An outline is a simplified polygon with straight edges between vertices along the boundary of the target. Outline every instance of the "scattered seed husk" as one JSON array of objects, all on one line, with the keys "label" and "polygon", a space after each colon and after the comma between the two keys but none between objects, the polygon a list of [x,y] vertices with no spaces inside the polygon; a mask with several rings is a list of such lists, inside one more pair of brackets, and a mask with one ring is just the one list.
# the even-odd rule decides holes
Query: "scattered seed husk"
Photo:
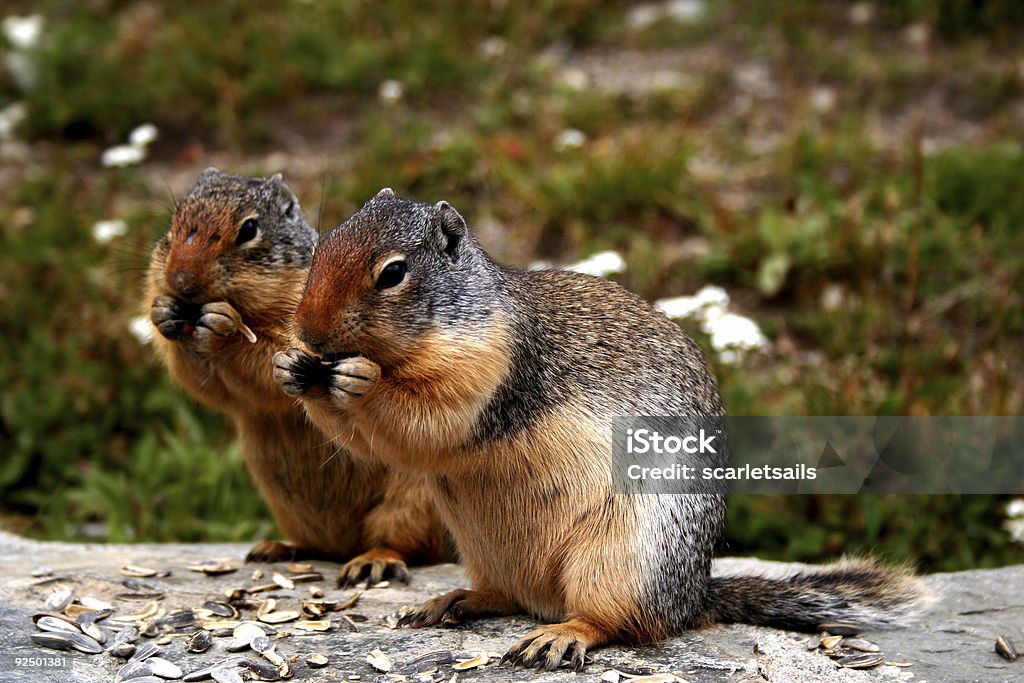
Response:
[{"label": "scattered seed husk", "polygon": [[107,609],[105,610],[96,610],[83,612],[75,618],[76,622],[80,624],[90,623],[94,623],[110,617],[113,613],[113,609]]},{"label": "scattered seed husk", "polygon": [[262,569],[257,568],[252,572],[251,577],[251,581],[258,581],[263,579],[264,573]]},{"label": "scattered seed husk", "polygon": [[124,642],[122,643],[115,643],[107,648],[107,652],[112,656],[124,659],[129,659],[134,653],[136,649],[136,644]]},{"label": "scattered seed husk", "polygon": [[212,614],[221,617],[237,619],[238,615],[238,610],[233,606],[225,602],[213,601],[207,601],[202,604],[202,608],[207,610]]},{"label": "scattered seed husk", "polygon": [[119,669],[115,677],[115,681],[121,681],[130,680],[146,676],[150,676],[154,675],[152,668],[148,661],[130,660]]},{"label": "scattered seed husk", "polygon": [[386,588],[390,586],[390,581],[386,580],[367,586],[370,588]]},{"label": "scattered seed husk", "polygon": [[886,660],[883,665],[890,666],[904,668],[913,666],[914,664],[910,662],[895,662]]},{"label": "scattered seed husk", "polygon": [[239,322],[239,327],[240,331],[245,339],[254,344],[257,342],[257,338],[253,331],[247,326],[243,323]]},{"label": "scattered seed husk", "polygon": [[302,616],[300,612],[292,610],[286,610],[282,611],[273,611],[258,616],[258,619],[262,622],[270,624],[277,624],[284,623],[296,620]]},{"label": "scattered seed husk", "polygon": [[843,640],[844,636],[838,635],[829,635],[827,636],[822,636],[819,642],[821,647],[825,649],[832,649]]},{"label": "scattered seed husk", "polygon": [[326,619],[324,620],[307,620],[299,621],[291,625],[291,629],[308,632],[322,632],[331,630],[332,622]]},{"label": "scattered seed husk", "polygon": [[77,623],[66,618],[58,616],[42,614],[33,616],[33,620],[37,628],[44,631],[53,632],[80,632],[80,628]]},{"label": "scattered seed husk", "polygon": [[99,610],[113,610],[113,605],[108,602],[97,598],[87,596],[79,599],[80,604],[90,610],[96,611]]},{"label": "scattered seed husk", "polygon": [[184,609],[173,612],[162,618],[158,619],[154,622],[157,627],[163,629],[172,629],[185,628],[196,624],[195,613],[190,609]]},{"label": "scattered seed husk", "polygon": [[246,659],[243,664],[246,669],[254,675],[256,680],[273,681],[280,680],[282,677],[279,667],[269,663],[250,659]]},{"label": "scattered seed husk", "polygon": [[322,574],[318,572],[306,572],[304,573],[296,573],[286,578],[290,579],[293,583],[305,583],[325,580]]},{"label": "scattered seed husk", "polygon": [[200,629],[191,634],[186,641],[186,651],[193,653],[202,653],[209,649],[212,645],[213,641],[213,637],[209,631],[204,629]]},{"label": "scattered seed husk", "polygon": [[163,658],[154,656],[146,660],[152,671],[153,675],[166,679],[177,679],[182,677],[183,673],[179,667],[170,661]]},{"label": "scattered seed husk", "polygon": [[240,623],[233,631],[233,636],[244,640],[248,643],[252,641],[256,637],[268,635],[268,631],[261,627],[258,623],[250,621],[246,621]]},{"label": "scattered seed husk", "polygon": [[355,633],[359,632],[359,628],[355,620],[350,617],[346,615],[342,615],[340,620],[336,622],[350,632]]},{"label": "scattered seed husk", "polygon": [[52,576],[54,574],[54,570],[47,566],[39,566],[31,570],[31,576],[35,578],[40,578]]},{"label": "scattered seed husk", "polygon": [[677,679],[673,674],[667,673],[656,673],[641,676],[629,679],[629,683],[675,683]]},{"label": "scattered seed husk", "polygon": [[101,644],[108,642],[108,632],[93,622],[86,622],[81,625],[81,631]]},{"label": "scattered seed husk", "polygon": [[220,667],[212,669],[210,676],[212,679],[218,683],[243,683],[243,680],[238,669],[235,667]]},{"label": "scattered seed husk", "polygon": [[860,654],[840,658],[836,660],[839,665],[845,668],[858,669],[865,669],[874,667],[884,662],[884,657],[879,654]]},{"label": "scattered seed husk", "polygon": [[125,576],[137,578],[144,578],[155,577],[161,575],[160,570],[139,565],[125,564],[119,568],[120,573]]},{"label": "scattered seed husk", "polygon": [[31,633],[30,637],[33,643],[49,649],[62,650],[69,650],[73,649],[73,644],[68,634],[61,632],[44,632]]},{"label": "scattered seed husk", "polygon": [[394,665],[391,660],[379,649],[375,649],[368,654],[366,661],[375,669],[384,673],[390,672]]},{"label": "scattered seed husk", "polygon": [[329,663],[329,658],[321,653],[311,653],[306,658],[306,664],[312,668],[321,668],[325,666]]},{"label": "scattered seed husk", "polygon": [[287,589],[294,589],[295,585],[293,580],[275,571],[272,575],[272,579],[276,584],[282,588]]},{"label": "scattered seed husk", "polygon": [[61,612],[71,604],[75,596],[75,592],[73,588],[57,589],[47,598],[45,603],[48,610],[52,612]]},{"label": "scattered seed husk", "polygon": [[145,623],[140,631],[141,635],[147,638],[154,638],[160,635],[160,631],[155,623]]},{"label": "scattered seed husk", "polygon": [[234,572],[238,570],[238,566],[231,562],[226,560],[208,560],[192,564],[186,566],[187,570],[203,573],[209,575],[219,575]]},{"label": "scattered seed husk", "polygon": [[261,635],[253,638],[250,643],[250,648],[256,652],[262,654],[274,646],[270,639],[270,638],[264,635]]},{"label": "scattered seed husk", "polygon": [[601,675],[600,680],[606,683],[619,683],[621,675],[618,671],[613,669],[606,671]]},{"label": "scattered seed husk", "polygon": [[1017,660],[1019,655],[1014,643],[1008,636],[1000,635],[995,642],[995,652],[1005,659],[1012,662]]},{"label": "scattered seed husk", "polygon": [[262,584],[250,587],[246,589],[247,593],[252,594],[267,592],[272,591],[279,590],[282,588],[276,583],[269,583],[267,584]]},{"label": "scattered seed husk", "polygon": [[164,683],[164,679],[151,675],[144,676],[136,677],[130,679],[130,683]]},{"label": "scattered seed husk", "polygon": [[244,599],[248,592],[247,588],[240,587],[235,588],[229,588],[225,590],[224,594],[227,599],[232,602]]},{"label": "scattered seed husk", "polygon": [[116,594],[115,598],[119,600],[130,601],[153,601],[162,600],[165,596],[164,592],[149,591],[147,592],[124,592]]},{"label": "scattered seed husk", "polygon": [[818,625],[818,631],[833,635],[853,636],[860,635],[862,628],[858,625],[853,623],[841,622],[830,622]]},{"label": "scattered seed husk", "polygon": [[480,653],[471,658],[459,660],[457,663],[452,666],[453,670],[460,671],[472,669],[488,665],[489,658],[486,653]]},{"label": "scattered seed husk", "polygon": [[310,586],[309,590],[311,597],[315,599],[317,598],[321,598],[324,596],[324,592],[322,588],[318,586]]},{"label": "scattered seed husk", "polygon": [[864,639],[856,638],[844,638],[841,643],[841,646],[863,652],[872,653],[877,653],[881,651],[879,646]]},{"label": "scattered seed husk", "polygon": [[161,648],[153,642],[146,642],[138,646],[131,658],[132,660],[143,661],[149,658],[157,655],[161,652]]}]

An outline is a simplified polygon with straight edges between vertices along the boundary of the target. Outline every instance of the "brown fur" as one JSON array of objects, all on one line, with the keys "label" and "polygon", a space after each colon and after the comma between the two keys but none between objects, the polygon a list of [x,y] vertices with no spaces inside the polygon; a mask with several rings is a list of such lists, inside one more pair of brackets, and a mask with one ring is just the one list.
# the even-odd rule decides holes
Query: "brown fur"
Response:
[{"label": "brown fur", "polygon": [[241,334],[174,339],[154,334],[154,345],[173,377],[198,401],[231,417],[238,431],[247,468],[282,532],[293,545],[264,543],[253,548],[253,559],[285,559],[290,556],[317,556],[349,561],[340,574],[357,580],[365,572],[379,580],[377,568],[404,574],[404,562],[435,562],[450,557],[444,530],[431,503],[422,475],[395,470],[379,463],[353,458],[312,426],[294,399],[285,395],[273,378],[272,356],[284,346],[289,319],[300,296],[307,268],[276,263],[271,270],[245,270],[245,264],[220,258],[233,247],[239,223],[253,213],[248,207],[235,205],[221,193],[206,198],[198,188],[177,207],[169,234],[154,249],[148,275],[147,302],[160,297],[177,298],[176,275],[187,270],[198,293],[191,300],[196,304],[225,301],[257,337],[253,344]]}]

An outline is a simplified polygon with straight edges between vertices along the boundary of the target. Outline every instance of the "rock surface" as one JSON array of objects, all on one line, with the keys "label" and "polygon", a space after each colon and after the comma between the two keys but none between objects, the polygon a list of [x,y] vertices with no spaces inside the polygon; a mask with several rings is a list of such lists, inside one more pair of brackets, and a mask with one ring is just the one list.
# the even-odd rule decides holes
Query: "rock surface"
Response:
[{"label": "rock surface", "polygon": [[[678,636],[659,645],[639,648],[611,647],[592,652],[593,660],[581,675],[563,671],[544,673],[497,666],[495,659],[485,667],[458,672],[458,681],[597,681],[611,669],[676,673],[682,681],[759,681],[1024,681],[1024,659],[1011,663],[992,652],[995,639],[1000,634],[1024,644],[1024,566],[927,576],[926,582],[937,594],[936,602],[913,626],[863,634],[880,647],[888,661],[910,663],[909,668],[884,665],[867,670],[840,669],[818,650],[808,648],[809,636],[741,625],[719,626]],[[118,567],[127,563],[171,570],[169,577],[136,579],[166,594],[159,604],[169,612],[223,597],[224,589],[269,583],[272,571],[287,573],[284,565],[244,565],[245,545],[87,545],[32,542],[0,532],[0,680],[13,683],[113,681],[123,661],[106,654],[91,655],[46,650],[30,642],[32,614],[45,611],[44,601],[56,588],[75,588],[77,598],[90,596],[114,603],[115,615],[138,613],[146,602],[114,598],[127,591]],[[379,648],[397,667],[430,652],[499,654],[536,624],[526,617],[491,619],[452,629],[392,629],[385,622],[404,605],[413,606],[438,593],[466,585],[463,570],[453,564],[413,570],[413,584],[366,589],[354,607],[331,615],[336,621],[344,614],[356,620],[357,632],[336,628],[329,633],[297,634],[275,640],[277,651],[291,660],[295,681],[391,680],[367,664],[367,654]],[[276,597],[278,610],[293,609],[312,586],[321,586],[329,599],[346,599],[358,591],[334,589],[335,564],[316,562],[325,581],[256,594],[256,598]],[[178,665],[186,674],[232,655],[224,649],[228,638],[216,638],[213,648],[202,654],[186,653],[181,635],[162,645],[162,657]],[[746,559],[721,559],[716,564],[716,573],[777,573],[797,566]],[[213,577],[187,570],[188,563],[226,557],[240,567],[235,572]],[[25,666],[26,657],[67,657],[69,668]],[[314,651],[328,656],[329,664],[314,670],[304,660]],[[434,679],[449,681],[454,673],[450,663],[439,664]],[[252,578],[256,568],[264,571],[261,580]],[[289,631],[288,623],[276,625],[278,631]],[[52,568],[52,574],[41,575],[40,567]]]}]

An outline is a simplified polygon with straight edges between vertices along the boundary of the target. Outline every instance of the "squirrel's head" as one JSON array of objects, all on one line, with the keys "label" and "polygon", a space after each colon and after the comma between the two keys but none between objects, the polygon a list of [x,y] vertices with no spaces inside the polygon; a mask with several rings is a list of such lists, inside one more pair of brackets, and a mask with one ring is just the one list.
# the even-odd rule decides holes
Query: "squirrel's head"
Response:
[{"label": "squirrel's head", "polygon": [[260,281],[268,282],[285,277],[294,277],[301,283],[304,270],[308,266],[317,237],[316,231],[308,225],[296,198],[279,174],[266,179],[231,175],[210,167],[201,174],[192,190],[176,204],[170,230],[158,241],[154,254],[154,262],[160,264],[162,277],[161,289],[178,299],[195,303],[223,300],[236,304],[259,300]]},{"label": "squirrel's head", "polygon": [[494,292],[489,273],[494,266],[470,234],[463,217],[444,200],[433,205],[398,198],[390,188],[385,188],[338,228],[323,236],[316,247],[304,293],[295,315],[293,333],[312,353],[322,356],[362,354],[384,367],[396,366],[420,347],[425,335],[458,326],[459,333],[473,334],[476,325],[486,324],[494,298],[478,296],[482,292]]}]

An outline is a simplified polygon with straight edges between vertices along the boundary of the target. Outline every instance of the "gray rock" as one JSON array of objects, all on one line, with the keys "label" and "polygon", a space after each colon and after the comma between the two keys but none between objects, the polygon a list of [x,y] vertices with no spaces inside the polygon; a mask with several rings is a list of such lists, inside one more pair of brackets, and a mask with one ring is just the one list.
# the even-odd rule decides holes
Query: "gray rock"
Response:
[{"label": "gray rock", "polygon": [[[938,594],[934,604],[907,628],[867,633],[863,636],[880,646],[887,660],[913,663],[908,669],[885,665],[862,671],[840,669],[819,651],[807,649],[810,636],[742,625],[724,625],[683,634],[654,646],[630,648],[616,646],[597,650],[584,673],[517,671],[494,664],[457,674],[461,681],[596,681],[611,668],[673,672],[686,681],[774,682],[817,681],[1024,681],[1024,661],[1007,662],[993,652],[994,639],[1001,634],[1024,642],[1024,566],[927,576],[926,583]],[[74,587],[78,598],[92,596],[115,604],[114,616],[135,613],[146,603],[115,598],[128,591],[118,570],[123,563],[171,569],[171,576],[134,579],[167,594],[160,603],[168,611],[201,606],[204,601],[222,599],[226,588],[253,586],[252,567],[242,564],[247,545],[90,545],[34,542],[0,532],[0,681],[13,683],[47,681],[58,683],[111,681],[125,661],[111,656],[47,650],[31,643],[31,615],[44,610],[45,601],[55,588]],[[286,623],[274,626],[279,633],[289,631],[293,635],[275,639],[276,651],[289,660],[297,681],[386,680],[367,663],[367,654],[378,648],[399,668],[428,653],[502,652],[537,623],[526,617],[491,619],[452,629],[391,629],[386,620],[403,606],[414,606],[435,595],[467,584],[462,568],[451,564],[413,570],[413,583],[366,590],[354,607],[339,614],[357,616],[357,633],[346,629],[322,633],[298,633]],[[257,652],[227,653],[226,638],[216,638],[213,647],[201,654],[186,653],[184,636],[173,636],[160,653],[187,674],[231,657],[259,659]],[[716,562],[716,572],[768,574],[791,571],[799,566],[748,559],[723,559]],[[211,558],[232,558],[242,567],[236,572],[212,577],[184,569],[186,565]],[[255,598],[277,597],[279,610],[296,608],[299,597],[308,597],[309,584],[298,584],[295,589],[259,593]],[[69,658],[71,669],[18,667],[17,659],[50,655]],[[319,583],[329,599],[345,599],[354,591],[334,589],[335,564],[316,562],[326,580]],[[326,668],[312,669],[305,660],[311,653],[322,653],[330,659]],[[442,681],[452,678],[451,662],[436,666]],[[53,575],[33,576],[33,570],[43,564],[53,569]],[[423,670],[420,663],[409,670]]]}]

